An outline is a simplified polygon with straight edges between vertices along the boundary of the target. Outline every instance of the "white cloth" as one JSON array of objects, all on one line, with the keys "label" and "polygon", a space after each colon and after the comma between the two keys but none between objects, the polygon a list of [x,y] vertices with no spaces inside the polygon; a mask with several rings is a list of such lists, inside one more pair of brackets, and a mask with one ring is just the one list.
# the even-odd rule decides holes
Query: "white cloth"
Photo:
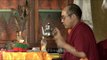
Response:
[{"label": "white cloth", "polygon": [[107,0],[103,0],[101,8],[103,11],[104,13],[107,9]]},{"label": "white cloth", "polygon": [[92,16],[91,9],[91,4],[90,0],[74,0],[74,4],[77,4],[82,10],[82,20],[92,28],[93,28]]},{"label": "white cloth", "polygon": [[107,9],[107,0],[103,0],[102,7],[105,9]]}]

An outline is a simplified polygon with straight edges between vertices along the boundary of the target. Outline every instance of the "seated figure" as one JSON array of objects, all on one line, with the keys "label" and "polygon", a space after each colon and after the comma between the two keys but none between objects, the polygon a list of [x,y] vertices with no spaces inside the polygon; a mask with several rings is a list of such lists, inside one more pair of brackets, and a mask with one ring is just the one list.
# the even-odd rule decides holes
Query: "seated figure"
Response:
[{"label": "seated figure", "polygon": [[20,31],[17,35],[17,42],[16,42],[14,47],[13,50],[13,51],[20,52],[26,52],[28,47],[28,43],[24,40],[21,34],[21,33]]},{"label": "seated figure", "polygon": [[107,60],[107,39],[106,39],[102,41],[97,44],[98,47],[100,60]]}]

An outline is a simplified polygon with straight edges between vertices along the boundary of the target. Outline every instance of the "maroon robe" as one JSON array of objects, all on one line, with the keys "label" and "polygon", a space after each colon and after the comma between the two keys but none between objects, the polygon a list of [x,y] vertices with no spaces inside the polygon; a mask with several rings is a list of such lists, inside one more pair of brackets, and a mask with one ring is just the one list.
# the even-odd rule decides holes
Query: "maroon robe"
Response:
[{"label": "maroon robe", "polygon": [[97,44],[99,53],[99,56],[100,60],[107,60],[107,39],[106,39],[102,41]]},{"label": "maroon robe", "polygon": [[[85,54],[87,55],[88,60],[98,60],[98,53],[96,45],[96,41],[95,40],[94,35],[90,27],[84,23],[83,22],[79,22],[72,30],[68,36],[67,43],[71,45],[77,49],[78,51],[82,51],[86,53]],[[79,60],[81,59],[77,57],[66,51],[65,51],[63,56],[63,60]]]}]

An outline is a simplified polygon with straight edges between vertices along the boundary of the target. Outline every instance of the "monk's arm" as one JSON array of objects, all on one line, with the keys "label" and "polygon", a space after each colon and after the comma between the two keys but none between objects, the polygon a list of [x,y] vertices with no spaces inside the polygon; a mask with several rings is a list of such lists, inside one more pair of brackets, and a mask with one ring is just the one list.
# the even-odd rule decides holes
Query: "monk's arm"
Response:
[{"label": "monk's arm", "polygon": [[72,46],[66,43],[65,42],[63,48],[75,56],[81,58],[85,58],[86,56],[86,54],[82,51],[78,51]]}]

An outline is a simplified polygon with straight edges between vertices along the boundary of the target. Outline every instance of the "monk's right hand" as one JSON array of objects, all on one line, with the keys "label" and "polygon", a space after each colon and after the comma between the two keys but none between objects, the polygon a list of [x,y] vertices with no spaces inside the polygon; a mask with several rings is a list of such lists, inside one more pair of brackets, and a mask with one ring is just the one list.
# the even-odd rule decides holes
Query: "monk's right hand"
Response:
[{"label": "monk's right hand", "polygon": [[85,58],[81,58],[80,60],[88,60],[88,58],[86,56]]},{"label": "monk's right hand", "polygon": [[62,37],[59,29],[56,27],[52,32],[54,39],[57,40],[61,38]]},{"label": "monk's right hand", "polygon": [[55,28],[52,33],[53,33],[53,36],[56,43],[58,47],[59,47],[63,48],[63,46],[65,43],[64,39],[61,34],[60,30],[57,28]]}]

